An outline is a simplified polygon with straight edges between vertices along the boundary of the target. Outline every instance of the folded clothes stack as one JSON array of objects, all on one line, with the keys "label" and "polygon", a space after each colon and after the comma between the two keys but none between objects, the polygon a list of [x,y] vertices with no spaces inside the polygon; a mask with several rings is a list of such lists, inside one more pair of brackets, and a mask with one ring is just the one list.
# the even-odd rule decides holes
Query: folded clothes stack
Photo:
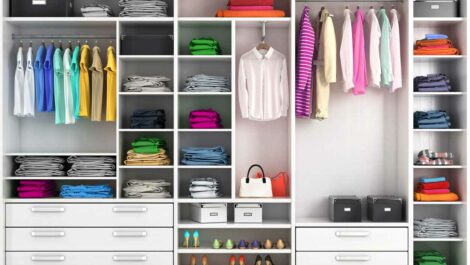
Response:
[{"label": "folded clothes stack", "polygon": [[212,76],[203,74],[199,74],[187,78],[186,83],[184,90],[186,92],[230,92],[229,86],[229,82],[227,78],[223,76]]},{"label": "folded clothes stack", "polygon": [[445,177],[420,177],[418,181],[417,188],[415,195],[415,201],[458,201],[460,196],[450,191],[450,184]]},{"label": "folded clothes stack", "polygon": [[219,198],[223,196],[220,192],[220,186],[219,181],[213,178],[194,178],[196,179],[191,179],[191,182],[189,188],[190,197],[200,199],[205,198],[203,199],[214,198]]},{"label": "folded clothes stack", "polygon": [[197,38],[190,41],[189,48],[191,55],[217,55],[221,54],[221,50],[218,41],[212,38]]},{"label": "folded clothes stack", "polygon": [[228,156],[225,152],[224,148],[221,145],[216,147],[207,148],[201,147],[190,147],[182,149],[183,157],[182,164],[187,165],[228,165]]},{"label": "folded clothes stack", "polygon": [[419,152],[417,162],[416,160],[415,165],[432,165],[436,166],[447,165],[453,165],[453,160],[454,156],[453,153],[449,152],[434,152],[427,149]]},{"label": "folded clothes stack", "polygon": [[109,185],[105,184],[103,185],[62,185],[60,191],[60,196],[63,198],[113,198],[112,189]]},{"label": "folded clothes stack", "polygon": [[446,74],[429,74],[426,76],[418,76],[414,78],[414,87],[415,91],[422,92],[449,92],[451,89],[450,81]]},{"label": "folded clothes stack", "polygon": [[164,180],[144,180],[132,179],[127,182],[127,186],[123,189],[124,193],[124,197],[131,198],[171,198],[171,194],[168,189],[172,184]]},{"label": "folded clothes stack", "polygon": [[15,162],[20,164],[17,170],[15,170],[15,175],[18,176],[41,177],[64,176],[65,174],[64,165],[65,159],[61,157],[49,156],[19,156],[15,158]]},{"label": "folded clothes stack", "polygon": [[50,180],[20,180],[17,189],[19,199],[20,198],[44,198],[53,197],[57,195],[56,185],[55,185],[54,181]]},{"label": "folded clothes stack", "polygon": [[446,259],[440,252],[432,250],[428,250],[430,251],[415,251],[414,254],[414,265],[446,265]]},{"label": "folded clothes stack", "polygon": [[124,91],[129,92],[171,92],[170,85],[171,79],[164,76],[144,76],[132,75],[127,78],[128,81],[124,83]]},{"label": "folded clothes stack", "polygon": [[167,17],[168,15],[167,11],[168,7],[167,2],[158,0],[119,0],[119,5],[122,9],[120,16],[123,17]]},{"label": "folded clothes stack", "polygon": [[448,36],[443,34],[426,34],[424,39],[416,41],[416,46],[414,51],[414,55],[457,55],[461,53],[453,44],[448,38]]},{"label": "folded clothes stack", "polygon": [[414,127],[420,129],[446,129],[451,127],[450,118],[446,111],[438,110],[434,110],[432,111],[425,111],[427,112],[420,111],[416,111],[414,114]]},{"label": "folded clothes stack", "polygon": [[435,218],[426,218],[424,219],[418,219],[414,220],[414,236],[418,238],[443,238],[456,237],[458,236],[457,229],[457,224],[455,220],[451,220]]},{"label": "folded clothes stack", "polygon": [[87,4],[81,7],[81,12],[83,17],[112,17],[113,15],[111,8],[107,5],[103,4]]},{"label": "folded clothes stack", "polygon": [[218,112],[212,109],[203,109],[199,110],[192,110],[189,116],[190,127],[194,129],[208,129],[223,128],[220,116]]},{"label": "folded clothes stack", "polygon": [[227,10],[218,10],[216,16],[219,17],[285,17],[285,12],[281,10],[274,10],[274,0],[230,0],[227,5]]},{"label": "folded clothes stack", "polygon": [[156,128],[160,129],[165,128],[166,121],[166,117],[165,112],[163,109],[157,109],[155,110],[136,110],[131,117],[131,123],[130,127],[132,128],[139,129],[143,129]]},{"label": "folded clothes stack", "polygon": [[67,171],[67,175],[73,177],[116,177],[116,161],[114,157],[98,156],[71,156],[67,158],[67,163],[71,164],[71,168]]},{"label": "folded clothes stack", "polygon": [[155,137],[151,138],[147,137],[142,137],[135,140],[131,143],[132,149],[127,152],[127,160],[123,161],[125,165],[139,165],[143,166],[166,165],[170,165],[171,162],[167,154],[166,149],[166,144],[165,140]]}]

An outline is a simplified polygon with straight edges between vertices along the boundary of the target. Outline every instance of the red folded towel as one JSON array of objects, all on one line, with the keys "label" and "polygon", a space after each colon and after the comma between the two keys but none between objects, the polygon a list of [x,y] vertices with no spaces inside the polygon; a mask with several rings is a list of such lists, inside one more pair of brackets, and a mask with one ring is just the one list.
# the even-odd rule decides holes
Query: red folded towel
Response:
[{"label": "red folded towel", "polygon": [[448,189],[432,189],[428,190],[421,190],[420,192],[424,194],[446,194],[450,193],[450,190]]},{"label": "red folded towel", "polygon": [[274,0],[231,0],[228,2],[228,6],[273,6],[274,4]]},{"label": "red folded towel", "polygon": [[449,189],[450,187],[450,183],[447,181],[441,181],[443,182],[425,183],[419,183],[417,188],[419,189],[417,190],[422,190],[439,189]]},{"label": "red folded towel", "polygon": [[274,10],[274,7],[270,6],[228,6],[228,10]]}]

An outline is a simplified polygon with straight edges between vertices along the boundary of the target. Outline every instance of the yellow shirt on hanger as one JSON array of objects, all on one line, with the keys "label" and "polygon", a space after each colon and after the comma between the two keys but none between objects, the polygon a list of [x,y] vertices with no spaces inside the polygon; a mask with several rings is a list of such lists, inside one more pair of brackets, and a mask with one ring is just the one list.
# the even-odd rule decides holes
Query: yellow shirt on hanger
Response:
[{"label": "yellow shirt on hanger", "polygon": [[107,78],[106,99],[106,121],[116,121],[116,64],[114,47],[109,46],[107,50],[107,64],[104,69],[107,74],[106,80]]},{"label": "yellow shirt on hanger", "polygon": [[91,106],[90,101],[90,76],[89,78],[90,59],[91,51],[89,46],[86,44],[81,47],[80,68],[80,109],[79,116],[86,117],[90,117],[90,110]]}]

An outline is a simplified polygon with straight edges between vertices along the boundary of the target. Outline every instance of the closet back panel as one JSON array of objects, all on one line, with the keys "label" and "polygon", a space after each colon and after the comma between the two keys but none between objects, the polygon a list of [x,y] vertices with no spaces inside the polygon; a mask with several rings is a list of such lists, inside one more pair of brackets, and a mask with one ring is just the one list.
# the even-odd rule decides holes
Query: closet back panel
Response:
[{"label": "closet back panel", "polygon": [[[377,9],[384,5],[388,11],[392,4],[396,6],[401,16],[401,41],[403,85],[396,93],[390,93],[386,88],[367,88],[366,94],[361,96],[355,96],[350,93],[344,93],[339,56],[337,51],[337,82],[330,87],[329,118],[322,121],[317,120],[301,119],[296,119],[296,142],[301,144],[296,144],[296,207],[297,217],[328,217],[328,195],[356,195],[362,197],[369,195],[392,195],[407,196],[407,179],[408,151],[405,147],[398,149],[400,145],[407,146],[408,120],[407,73],[407,46],[406,16],[401,5],[395,3],[380,3],[380,7],[372,3],[358,3],[363,10],[368,10],[371,5]],[[339,49],[341,42],[343,18],[343,13],[346,3],[317,2],[305,4],[311,8],[311,19],[315,18],[323,5],[334,15],[333,20],[335,28],[337,49]],[[299,4],[297,8],[296,24],[298,25],[304,6]]]},{"label": "closet back panel", "polygon": [[[227,0],[198,0],[196,5],[192,4],[194,0],[174,0],[179,2],[179,17],[214,17],[219,9],[227,9]],[[284,10],[288,18],[290,15],[291,0],[276,0],[275,3],[274,8],[278,10]]]}]

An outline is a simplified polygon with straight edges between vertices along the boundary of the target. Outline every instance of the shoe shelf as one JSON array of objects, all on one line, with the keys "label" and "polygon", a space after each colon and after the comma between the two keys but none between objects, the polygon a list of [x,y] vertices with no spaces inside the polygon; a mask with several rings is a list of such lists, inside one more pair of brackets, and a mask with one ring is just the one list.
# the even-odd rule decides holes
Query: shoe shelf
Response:
[{"label": "shoe shelf", "polygon": [[180,248],[176,251],[181,254],[291,254],[292,250],[287,248],[285,249],[232,249],[220,248],[222,249],[206,248],[203,247],[199,248]]},{"label": "shoe shelf", "polygon": [[224,223],[209,223],[203,224],[189,220],[181,220],[179,223],[178,228],[183,229],[290,229],[292,226],[290,222],[286,220],[276,221],[272,220],[264,221],[261,223],[236,223],[232,222]]}]

